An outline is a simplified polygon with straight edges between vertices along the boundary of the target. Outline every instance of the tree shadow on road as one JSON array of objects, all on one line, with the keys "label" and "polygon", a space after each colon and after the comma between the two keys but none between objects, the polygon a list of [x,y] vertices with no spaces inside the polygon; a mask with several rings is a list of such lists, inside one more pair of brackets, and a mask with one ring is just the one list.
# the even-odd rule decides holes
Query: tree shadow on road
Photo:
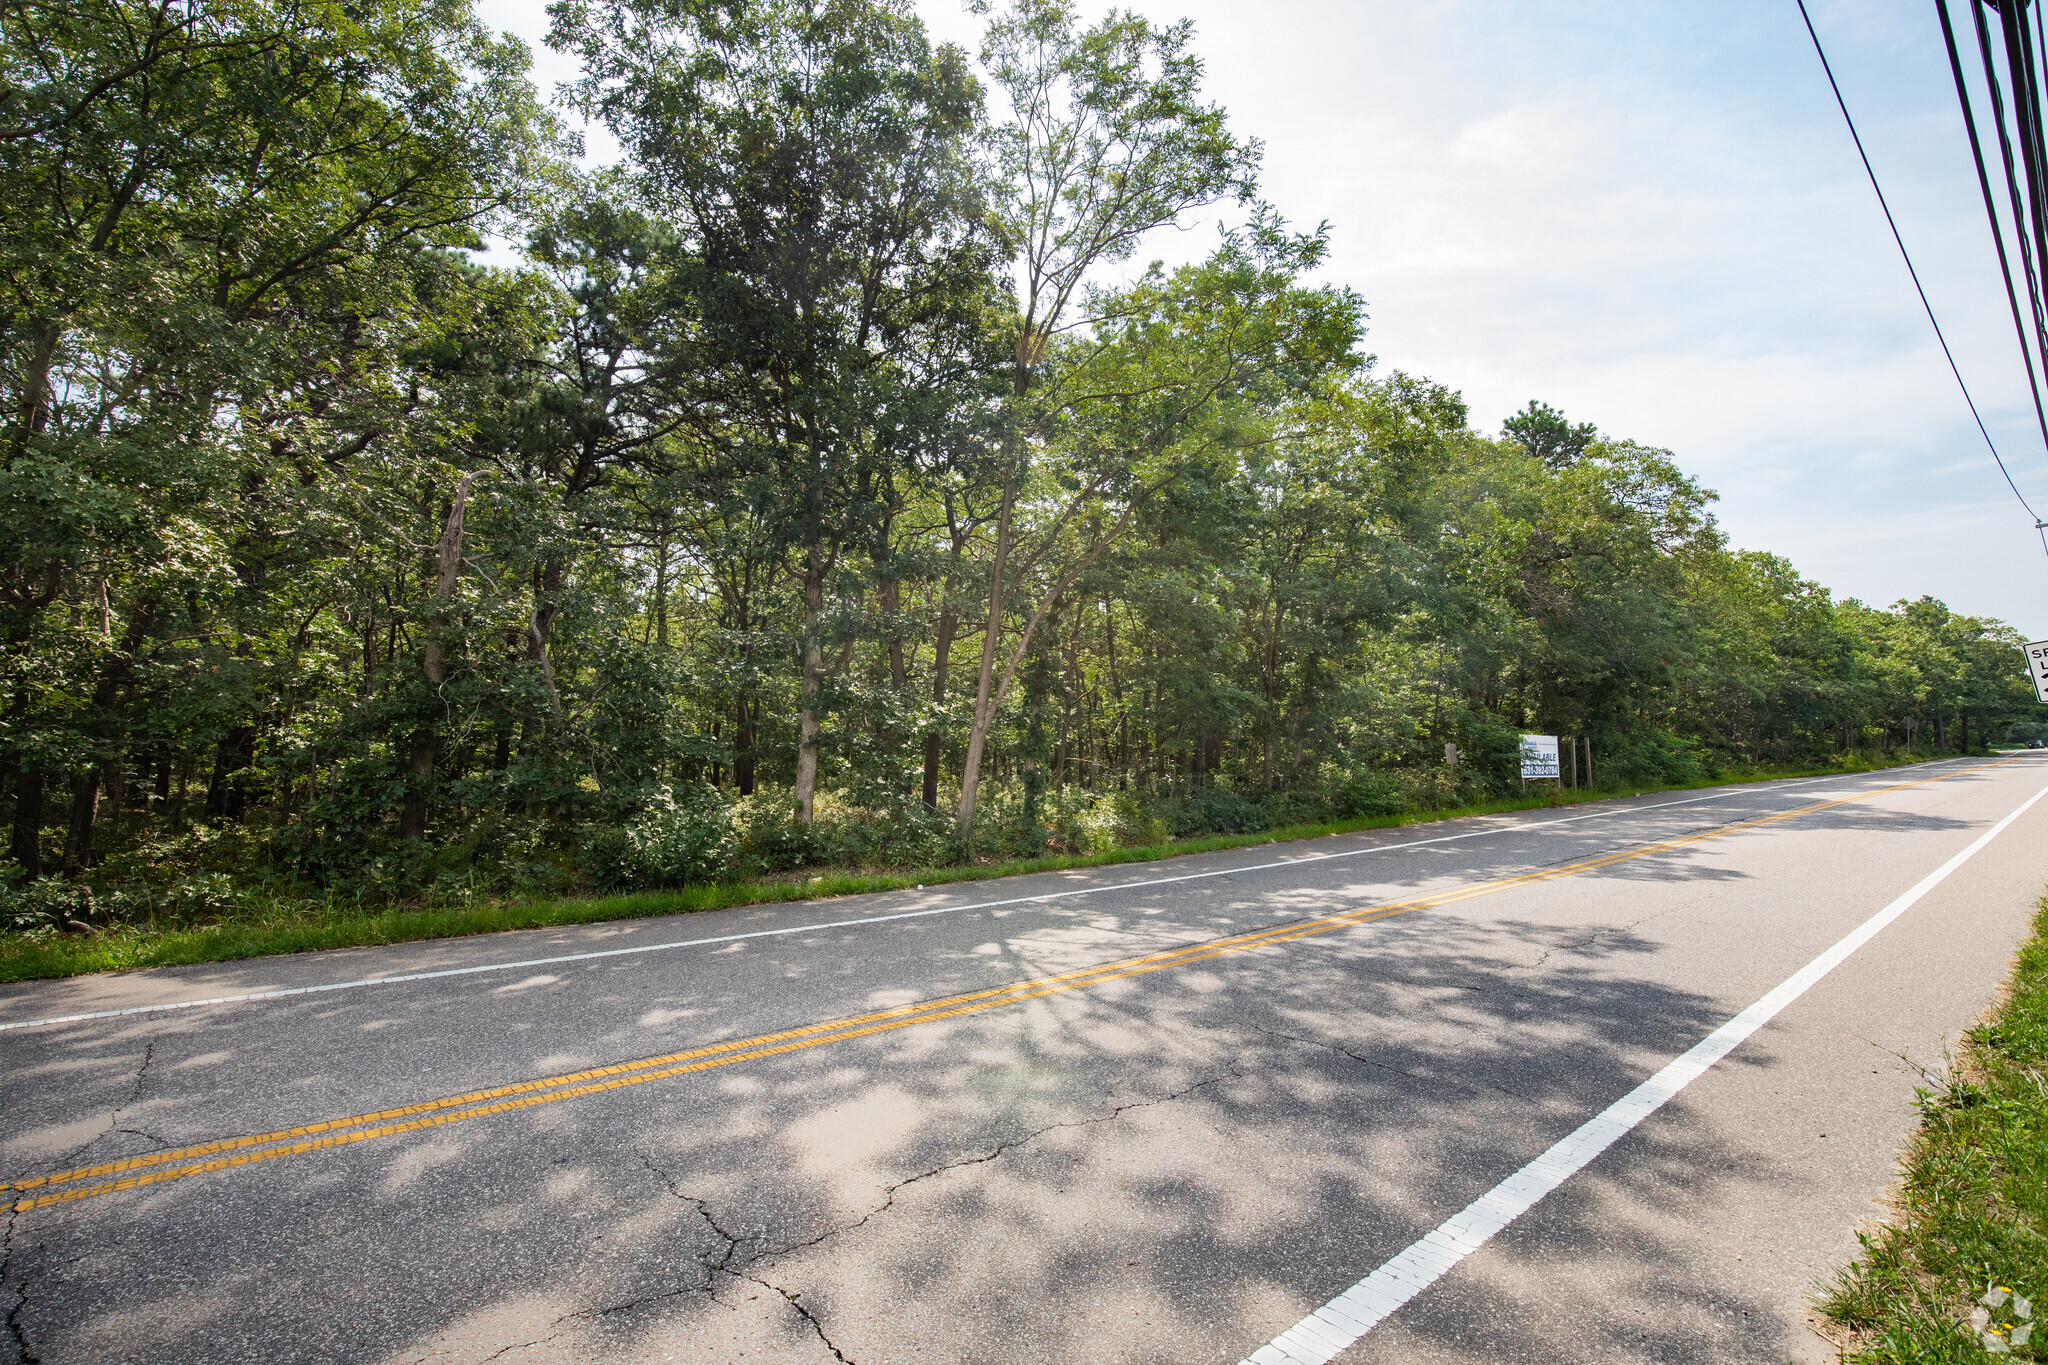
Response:
[{"label": "tree shadow on road", "polygon": [[[356,1143],[16,1217],[6,1287],[25,1296],[18,1320],[40,1361],[240,1359],[846,1361],[1233,1361],[1457,1210],[1725,1020],[1710,998],[1615,969],[1657,945],[1616,930],[1557,954],[1557,926],[1430,916],[1251,951],[937,1023],[531,1109]],[[1469,1353],[1470,1321],[1433,1319],[1420,1304],[1399,1323],[1451,1358],[1550,1358],[1503,1317]],[[1674,1187],[1726,1158],[1725,1147],[1668,1136],[1629,1166],[1629,1180]],[[1759,1358],[1738,1347],[1786,1329],[1776,1322],[1733,1337],[1686,1318],[1690,1358]],[[1625,1252],[1635,1266],[1657,1265],[1656,1233],[1633,1228]],[[1042,947],[1014,958],[1017,973],[1041,973],[1067,950]],[[1740,1178],[1767,1193],[1784,1175],[1750,1160]]]}]

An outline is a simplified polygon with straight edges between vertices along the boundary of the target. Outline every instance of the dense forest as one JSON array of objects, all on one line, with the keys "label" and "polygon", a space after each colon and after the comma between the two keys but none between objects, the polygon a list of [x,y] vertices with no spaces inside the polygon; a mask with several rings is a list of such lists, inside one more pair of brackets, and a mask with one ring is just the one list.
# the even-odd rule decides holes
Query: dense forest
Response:
[{"label": "dense forest", "polygon": [[[530,83],[527,51],[454,0],[73,0],[0,6],[0,782],[15,897],[36,877],[91,884],[103,906],[195,907],[252,883],[393,901],[660,885],[829,864],[917,866],[1475,802],[1513,792],[1519,731],[1585,739],[1602,785],[1671,783],[1887,749],[1962,750],[2040,721],[2011,629],[1925,599],[1884,609],[1836,599],[1775,555],[1731,549],[1674,456],[1533,404],[1487,436],[1453,389],[1369,356],[1364,301],[1318,279],[1327,240],[1258,198],[1259,145],[1204,96],[1192,29],[1027,0],[992,14],[979,53],[933,44],[901,0],[556,0],[550,40],[583,74],[552,99]],[[1195,264],[1143,267],[1152,233],[1226,219]],[[565,112],[616,138],[618,162],[591,170]]]}]

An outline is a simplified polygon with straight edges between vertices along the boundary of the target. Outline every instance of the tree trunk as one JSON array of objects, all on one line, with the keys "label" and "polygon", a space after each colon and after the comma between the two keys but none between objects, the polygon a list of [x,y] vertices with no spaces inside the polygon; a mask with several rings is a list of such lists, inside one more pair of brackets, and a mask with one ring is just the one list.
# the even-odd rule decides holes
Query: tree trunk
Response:
[{"label": "tree trunk", "polygon": [[[462,538],[467,496],[472,475],[461,475],[444,519],[444,528],[437,547],[436,601],[423,649],[423,672],[438,693],[447,676],[447,652],[443,635],[447,627],[448,607],[459,581]],[[438,726],[429,726],[416,733],[411,765],[411,779],[398,830],[400,838],[419,838],[425,833],[434,778],[438,741]]]},{"label": "tree trunk", "polygon": [[908,690],[908,667],[898,622],[901,608],[901,588],[897,579],[890,577],[881,580],[878,586],[878,605],[887,622],[887,653],[892,685],[899,697]]},{"label": "tree trunk", "polygon": [[40,319],[31,325],[31,345],[22,376],[21,399],[16,411],[16,420],[7,462],[10,466],[26,453],[30,439],[46,427],[49,413],[50,375],[56,351],[64,330],[62,322],[55,319]]},{"label": "tree trunk", "polygon": [[734,781],[741,797],[752,796],[756,787],[756,718],[746,697],[737,700],[733,752],[733,769]]},{"label": "tree trunk", "polygon": [[[937,624],[933,672],[932,700],[935,710],[944,705],[950,653],[958,627],[958,613],[948,609],[942,611]],[[943,747],[943,737],[940,729],[935,723],[924,736],[923,783],[923,800],[928,809],[938,809],[938,776]]]},{"label": "tree trunk", "polygon": [[933,810],[938,809],[938,771],[942,755],[943,739],[937,728],[927,731],[924,741],[922,799],[927,808]]},{"label": "tree trunk", "polygon": [[1001,512],[998,518],[997,549],[992,575],[988,629],[983,642],[983,657],[974,716],[964,770],[959,812],[961,837],[971,838],[980,764],[988,732],[1019,667],[1028,652],[1038,626],[1060,605],[1067,591],[1083,572],[1087,571],[1131,523],[1143,500],[1166,485],[1162,482],[1134,493],[1122,514],[1111,527],[1097,533],[1092,548],[1058,574],[1030,614],[998,680],[994,678],[994,657],[1001,620],[1002,580],[1012,539],[1013,481],[1006,484]]},{"label": "tree trunk", "polygon": [[[878,531],[873,556],[877,577],[877,609],[882,620],[892,689],[899,705],[908,705],[909,665],[903,641],[901,614],[901,584],[890,561],[888,541],[889,524],[885,521]],[[897,752],[906,737],[883,721],[878,724],[877,738],[886,752]]]},{"label": "tree trunk", "polygon": [[428,807],[427,793],[433,781],[435,751],[430,737],[417,743],[412,756],[406,799],[401,811],[398,834],[401,839],[422,837],[425,831]]},{"label": "tree trunk", "polygon": [[822,646],[818,636],[821,627],[823,577],[816,548],[803,583],[804,605],[801,664],[801,692],[797,759],[794,790],[798,823],[807,826],[813,823],[821,725],[818,710],[825,667]]},{"label": "tree trunk", "polygon": [[67,876],[76,875],[90,866],[92,851],[92,838],[96,815],[101,775],[97,768],[71,778],[72,800],[64,853],[64,871]]},{"label": "tree trunk", "polygon": [[103,766],[102,782],[105,796],[112,813],[112,818],[118,820],[122,817],[127,797],[126,755],[117,748],[107,759]]},{"label": "tree trunk", "polygon": [[526,637],[526,659],[531,662],[546,663],[553,622],[558,614],[557,594],[560,588],[563,571],[559,558],[550,557],[536,575],[534,587],[535,602]]},{"label": "tree trunk", "polygon": [[[952,521],[951,556],[942,591],[939,616],[936,625],[932,696],[935,711],[945,704],[950,654],[958,631],[959,617],[953,598],[958,586],[960,564],[972,529],[964,530]],[[924,738],[923,799],[928,809],[938,809],[938,774],[943,751],[943,736],[935,717],[934,724]],[[953,510],[948,503],[949,519]]]},{"label": "tree trunk", "polygon": [[39,767],[29,766],[20,770],[15,781],[15,801],[10,856],[21,867],[27,879],[34,880],[42,875],[40,840],[44,816],[45,775]]},{"label": "tree trunk", "polygon": [[246,810],[247,796],[241,787],[232,780],[235,774],[252,766],[256,741],[256,728],[252,726],[235,726],[223,736],[217,748],[214,774],[209,785],[206,806],[207,814],[239,822]]},{"label": "tree trunk", "polygon": [[[136,656],[153,627],[156,599],[147,592],[132,605],[122,637],[103,663],[93,692],[91,710],[101,734],[114,739],[96,755],[98,761],[88,777],[73,778],[73,800],[66,843],[65,862],[67,873],[84,870],[92,861],[92,838],[102,780],[118,820],[125,790],[123,743],[127,736],[117,706]],[[102,578],[99,591],[103,635],[111,637],[112,615]]]},{"label": "tree trunk", "polygon": [[1005,570],[1011,545],[1016,465],[1021,462],[1021,441],[1018,441],[1010,476],[1006,479],[998,517],[989,596],[989,608],[978,675],[976,699],[972,715],[957,812],[958,827],[963,838],[971,838],[981,764],[988,730],[993,718],[992,698],[996,654],[1000,634]]},{"label": "tree trunk", "polygon": [[1264,680],[1266,711],[1264,722],[1263,764],[1265,790],[1272,791],[1274,784],[1272,752],[1276,727],[1274,714],[1278,691],[1278,648],[1282,619],[1282,609],[1276,592],[1271,630],[1268,638],[1264,669]]},{"label": "tree trunk", "polygon": [[670,544],[665,528],[660,543],[657,565],[655,604],[655,643],[664,650],[669,644],[668,619],[668,587]]}]

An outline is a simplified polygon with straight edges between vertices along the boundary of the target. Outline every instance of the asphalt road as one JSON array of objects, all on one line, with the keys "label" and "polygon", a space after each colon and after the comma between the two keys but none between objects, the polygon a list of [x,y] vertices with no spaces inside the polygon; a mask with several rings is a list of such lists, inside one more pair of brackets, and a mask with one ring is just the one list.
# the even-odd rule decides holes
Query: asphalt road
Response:
[{"label": "asphalt road", "polygon": [[[16,1183],[0,1278],[0,1361],[1233,1362],[1251,1355],[1736,1016],[2048,786],[2048,760],[2028,756],[1629,800],[917,893],[0,988],[0,1171]],[[1805,1305],[1881,1202],[1922,1079],[1993,996],[2048,874],[2048,801],[2041,801],[1712,1069],[1337,1357],[1344,1362],[1823,1360]],[[162,1004],[253,994],[269,997],[174,1010]]]}]

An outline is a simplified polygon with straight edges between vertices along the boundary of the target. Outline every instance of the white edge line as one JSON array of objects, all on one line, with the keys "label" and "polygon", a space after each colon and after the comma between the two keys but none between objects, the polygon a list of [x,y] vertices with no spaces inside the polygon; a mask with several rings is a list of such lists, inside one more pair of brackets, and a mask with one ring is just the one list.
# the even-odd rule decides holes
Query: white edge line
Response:
[{"label": "white edge line", "polygon": [[2048,793],[2046,785],[1990,829],[1745,1010],[1729,1020],[1640,1085],[1366,1277],[1244,1359],[1239,1365],[1325,1365],[1579,1171],[1763,1026],[1980,851]]},{"label": "white edge line", "polygon": [[1188,881],[1271,870],[1311,862],[1358,857],[1487,836],[1518,833],[1582,821],[1776,792],[1823,781],[1840,781],[1844,775],[1826,775],[1758,788],[1743,787],[1709,796],[1645,806],[1615,807],[1586,814],[1333,853],[1315,853],[1271,862],[1127,883],[1120,883],[868,917],[613,949],[191,1000],[165,1002],[117,1009],[0,1023],[0,1032],[177,1010],[247,1003],[344,990],[506,971],[841,928],[1064,899],[1107,892],[1129,891]]}]

